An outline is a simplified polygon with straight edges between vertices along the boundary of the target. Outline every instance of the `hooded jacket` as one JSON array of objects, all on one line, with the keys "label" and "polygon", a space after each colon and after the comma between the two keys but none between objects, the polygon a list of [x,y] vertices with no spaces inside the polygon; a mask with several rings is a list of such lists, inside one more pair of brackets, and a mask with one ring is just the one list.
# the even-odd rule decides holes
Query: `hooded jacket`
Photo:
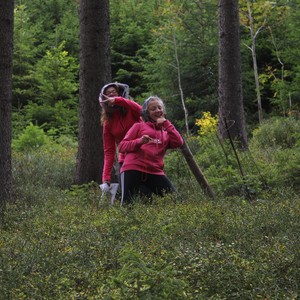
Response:
[{"label": "hooded jacket", "polygon": [[[135,170],[151,174],[160,175],[164,175],[164,156],[167,150],[180,147],[183,145],[183,140],[180,134],[169,120],[166,120],[162,125],[160,124],[149,122],[137,123],[133,125],[119,145],[119,151],[125,155],[125,159],[120,171],[123,172],[129,170]],[[154,140],[145,144],[142,143],[142,135],[148,135]]]},{"label": "hooded jacket", "polygon": [[[115,158],[116,153],[117,145],[124,137],[127,132],[132,126],[135,122],[141,122],[141,105],[131,100],[121,97],[115,97],[114,110],[110,119],[103,124],[103,133],[104,155],[104,163],[102,177],[102,182],[106,181],[110,181],[111,177],[111,173],[113,166]],[[128,90],[126,89],[127,85],[116,83],[112,83],[114,84],[109,84],[102,88],[100,95],[100,98],[102,98],[103,91],[110,85],[118,85],[119,88],[125,85],[124,92],[120,94],[128,96]],[[119,164],[124,161],[124,155],[120,153],[118,159]],[[125,116],[118,107],[124,107],[127,111]]]}]

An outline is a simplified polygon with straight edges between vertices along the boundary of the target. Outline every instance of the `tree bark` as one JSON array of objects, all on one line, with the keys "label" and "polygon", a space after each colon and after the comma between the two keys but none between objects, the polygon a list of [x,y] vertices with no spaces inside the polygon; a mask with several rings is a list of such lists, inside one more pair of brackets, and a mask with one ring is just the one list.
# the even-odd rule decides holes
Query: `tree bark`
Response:
[{"label": "tree bark", "polygon": [[12,177],[11,154],[12,127],[11,120],[12,92],[12,74],[13,64],[12,60],[13,56],[13,42],[14,8],[14,0],[2,1],[0,3],[0,92],[0,167],[0,220],[2,223],[7,201],[10,201],[12,190]]},{"label": "tree bark", "polygon": [[87,1],[80,1],[80,101],[80,105],[78,149],[77,161],[75,179],[75,183],[80,184],[88,183],[92,181],[101,182],[101,177],[103,166],[103,151],[102,128],[100,122],[100,107],[98,97],[102,86],[111,81],[110,43],[109,32],[109,0],[91,0]]},{"label": "tree bark", "polygon": [[238,0],[219,0],[218,12],[219,40],[219,131],[223,139],[228,138],[229,134],[234,140],[238,142],[241,149],[247,149],[248,145],[244,112],[242,88],[241,66],[240,43],[240,32],[239,21]]}]

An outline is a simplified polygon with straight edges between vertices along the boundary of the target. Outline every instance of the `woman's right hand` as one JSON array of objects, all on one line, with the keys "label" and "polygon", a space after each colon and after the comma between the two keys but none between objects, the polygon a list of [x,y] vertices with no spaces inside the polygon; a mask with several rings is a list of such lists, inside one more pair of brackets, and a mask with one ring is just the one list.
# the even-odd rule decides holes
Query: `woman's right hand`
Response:
[{"label": "woman's right hand", "polygon": [[105,95],[103,95],[106,99],[104,100],[100,99],[98,100],[102,103],[106,103],[108,106],[109,107],[114,107],[115,97],[109,97]]}]

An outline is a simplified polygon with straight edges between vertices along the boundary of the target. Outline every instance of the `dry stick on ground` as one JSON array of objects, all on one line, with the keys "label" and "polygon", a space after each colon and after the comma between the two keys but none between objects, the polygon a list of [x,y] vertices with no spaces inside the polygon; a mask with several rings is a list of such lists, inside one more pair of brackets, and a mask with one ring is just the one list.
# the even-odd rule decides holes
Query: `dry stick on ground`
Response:
[{"label": "dry stick on ground", "polygon": [[193,155],[191,151],[186,142],[184,142],[183,146],[180,148],[183,154],[190,169],[203,190],[210,197],[215,199],[214,194],[205,177],[203,173],[195,160]]}]

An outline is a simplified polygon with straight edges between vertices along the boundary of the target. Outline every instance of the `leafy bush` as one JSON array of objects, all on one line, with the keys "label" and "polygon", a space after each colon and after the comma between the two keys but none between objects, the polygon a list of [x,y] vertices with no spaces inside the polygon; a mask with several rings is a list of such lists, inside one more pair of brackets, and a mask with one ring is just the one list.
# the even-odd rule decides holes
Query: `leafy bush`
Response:
[{"label": "leafy bush", "polygon": [[253,131],[253,136],[251,139],[251,147],[258,148],[268,149],[269,148],[291,148],[295,146],[298,141],[299,144],[300,134],[300,121],[292,117],[286,118],[280,118],[272,118],[266,121],[258,128]]},{"label": "leafy bush", "polygon": [[30,120],[34,120],[39,126],[43,126],[46,132],[52,130],[52,133],[55,132],[57,136],[62,135],[67,135],[76,136],[78,127],[78,114],[77,109],[73,103],[72,105],[72,101],[64,100],[66,101],[57,101],[54,105],[45,104],[41,105],[34,103],[30,102],[24,109],[26,114],[26,118]]},{"label": "leafy bush", "polygon": [[[290,186],[298,190],[299,188],[299,160],[300,150],[299,146],[300,140],[300,121],[292,118],[276,118],[267,122],[254,131],[253,137],[249,140],[249,151],[239,151],[237,146],[235,146],[235,152],[229,141],[221,141],[218,137],[216,133],[209,131],[201,132],[200,136],[187,140],[199,165],[216,194],[228,196],[233,195],[246,196],[250,199],[260,197],[271,188]],[[212,122],[206,117],[202,123],[210,129]],[[187,168],[182,163],[181,168]],[[179,174],[185,174],[182,169]]]},{"label": "leafy bush", "polygon": [[277,181],[277,185],[278,183],[283,186],[293,186],[295,189],[300,190],[300,147],[296,148],[290,149],[286,149],[285,151],[279,151],[276,155],[278,177]]},{"label": "leafy bush", "polygon": [[20,151],[27,151],[49,145],[51,143],[51,139],[46,134],[43,129],[38,126],[34,125],[31,122],[24,130],[20,135],[19,137],[13,140],[12,145],[13,149]]},{"label": "leafy bush", "polygon": [[26,152],[13,152],[12,158],[13,162],[13,180],[15,197],[21,199],[25,202],[30,203],[39,199],[39,195],[48,189],[57,188],[65,189],[70,187],[73,183],[76,158],[75,159],[76,152],[74,148],[63,148],[54,144],[54,147],[46,149],[44,148]]}]

